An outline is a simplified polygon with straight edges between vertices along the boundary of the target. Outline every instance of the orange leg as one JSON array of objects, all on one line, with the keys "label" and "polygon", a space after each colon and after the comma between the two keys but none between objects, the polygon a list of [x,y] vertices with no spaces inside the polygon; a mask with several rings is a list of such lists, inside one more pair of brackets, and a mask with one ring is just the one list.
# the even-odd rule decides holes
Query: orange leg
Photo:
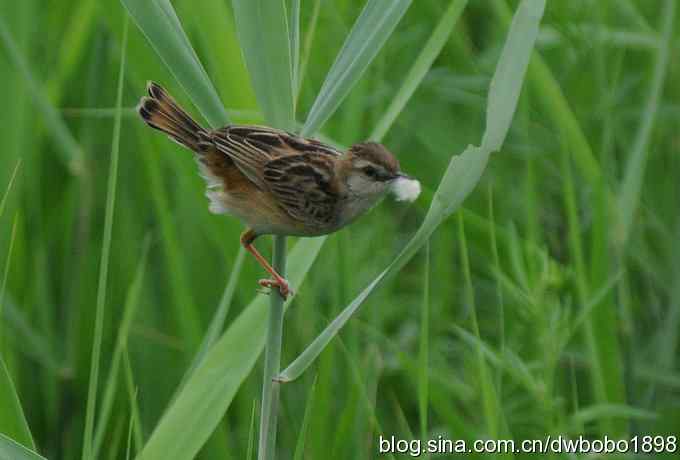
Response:
[{"label": "orange leg", "polygon": [[252,229],[247,229],[241,236],[240,240],[245,249],[252,254],[255,258],[262,266],[274,279],[265,279],[258,281],[261,286],[270,288],[274,287],[278,287],[280,293],[285,300],[289,294],[293,294],[288,283],[269,263],[257,250],[253,245],[253,243],[257,236]]}]

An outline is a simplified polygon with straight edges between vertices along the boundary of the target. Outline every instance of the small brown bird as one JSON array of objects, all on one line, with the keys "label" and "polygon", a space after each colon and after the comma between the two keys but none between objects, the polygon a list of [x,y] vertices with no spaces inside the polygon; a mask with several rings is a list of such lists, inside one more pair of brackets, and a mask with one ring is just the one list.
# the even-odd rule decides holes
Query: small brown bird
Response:
[{"label": "small brown bird", "polygon": [[248,227],[241,236],[241,243],[274,278],[259,281],[263,287],[277,287],[285,299],[291,291],[287,281],[277,273],[252,244],[259,235],[270,234],[300,236],[315,236],[332,233],[349,224],[372,207],[389,192],[395,194],[398,200],[414,200],[420,192],[420,182],[402,173],[395,157],[381,144],[370,142],[355,144],[346,153],[313,139],[302,138],[291,133],[266,127],[231,125],[214,130],[207,130],[198,125],[160,85],[150,82],[147,87],[148,95],[142,98],[138,107],[139,114],[148,125],[163,132],[181,145],[195,152],[201,174],[207,182],[207,193],[210,212],[231,214],[243,221]]}]

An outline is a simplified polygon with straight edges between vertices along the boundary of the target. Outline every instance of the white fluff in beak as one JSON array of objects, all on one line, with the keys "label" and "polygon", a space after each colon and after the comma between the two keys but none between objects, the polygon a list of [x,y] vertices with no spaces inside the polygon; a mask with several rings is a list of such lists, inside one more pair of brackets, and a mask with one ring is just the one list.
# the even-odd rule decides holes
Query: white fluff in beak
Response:
[{"label": "white fluff in beak", "polygon": [[391,190],[397,201],[407,201],[412,202],[419,196],[421,189],[419,181],[414,179],[403,177],[399,177],[392,183]]}]

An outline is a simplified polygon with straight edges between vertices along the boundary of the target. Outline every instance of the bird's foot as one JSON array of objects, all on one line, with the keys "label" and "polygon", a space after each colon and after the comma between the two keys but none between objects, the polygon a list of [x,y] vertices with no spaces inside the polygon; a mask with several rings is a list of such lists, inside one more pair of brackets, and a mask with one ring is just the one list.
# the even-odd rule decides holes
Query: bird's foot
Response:
[{"label": "bird's foot", "polygon": [[280,293],[285,301],[289,295],[293,295],[294,293],[285,279],[281,278],[282,279],[262,279],[258,281],[259,285],[264,288],[272,288],[277,287]]}]

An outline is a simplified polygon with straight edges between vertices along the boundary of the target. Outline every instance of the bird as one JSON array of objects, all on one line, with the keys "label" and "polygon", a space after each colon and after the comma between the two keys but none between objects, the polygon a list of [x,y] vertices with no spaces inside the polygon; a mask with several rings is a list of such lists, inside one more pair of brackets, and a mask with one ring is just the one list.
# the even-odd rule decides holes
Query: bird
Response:
[{"label": "bird", "polygon": [[289,284],[254,247],[254,241],[261,235],[278,235],[308,237],[330,234],[350,224],[378,203],[389,192],[399,201],[414,201],[420,193],[420,182],[401,171],[399,162],[383,144],[368,141],[357,143],[344,151],[311,138],[303,137],[290,132],[265,126],[232,124],[216,129],[207,129],[201,126],[157,83],[149,82],[137,108],[138,114],[147,125],[165,134],[172,140],[194,152],[201,176],[205,179],[209,211],[216,214],[230,214],[247,225],[239,241],[272,277],[258,281],[261,287],[277,288],[284,300],[293,292]]}]

